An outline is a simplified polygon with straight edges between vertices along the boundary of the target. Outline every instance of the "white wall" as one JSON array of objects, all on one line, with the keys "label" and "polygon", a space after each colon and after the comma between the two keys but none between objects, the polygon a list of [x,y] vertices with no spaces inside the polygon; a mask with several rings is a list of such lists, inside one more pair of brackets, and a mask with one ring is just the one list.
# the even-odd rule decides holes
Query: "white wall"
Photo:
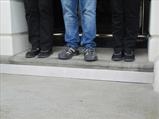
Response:
[{"label": "white wall", "polygon": [[159,0],[151,0],[151,5],[150,20],[150,34],[151,36],[149,42],[149,59],[150,61],[155,62],[155,61],[159,55],[159,17],[158,13],[159,9]]},{"label": "white wall", "polygon": [[150,21],[150,33],[151,37],[149,41],[149,60],[152,62],[154,62],[154,85],[153,83],[154,87],[154,90],[158,92],[159,92],[159,17],[158,13],[159,9],[159,0],[152,0],[151,3],[151,10],[150,14],[151,12]]},{"label": "white wall", "polygon": [[159,92],[159,58],[157,61],[156,59],[154,70],[155,75],[154,80],[154,90],[158,92]]},{"label": "white wall", "polygon": [[11,26],[11,19],[10,21],[11,16],[10,1],[8,0],[1,0],[0,3],[0,54],[3,54],[5,52],[8,54],[12,54],[12,47],[11,49],[12,45],[12,40],[10,36],[7,34],[11,34],[12,31]]},{"label": "white wall", "polygon": [[25,20],[25,16],[24,9],[23,1],[21,0],[0,0],[0,36],[0,55],[13,55],[22,51],[28,48],[29,46],[27,32],[27,28]]}]

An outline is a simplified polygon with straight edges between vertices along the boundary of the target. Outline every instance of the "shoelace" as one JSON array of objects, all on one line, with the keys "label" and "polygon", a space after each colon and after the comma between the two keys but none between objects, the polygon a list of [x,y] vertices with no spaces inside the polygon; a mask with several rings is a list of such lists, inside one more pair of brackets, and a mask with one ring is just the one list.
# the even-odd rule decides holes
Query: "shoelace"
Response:
[{"label": "shoelace", "polygon": [[90,49],[85,48],[85,50],[84,48],[82,52],[86,55],[93,54],[95,53],[95,50],[94,49]]},{"label": "shoelace", "polygon": [[75,50],[73,48],[67,47],[63,50],[68,54],[71,54],[75,52]]}]

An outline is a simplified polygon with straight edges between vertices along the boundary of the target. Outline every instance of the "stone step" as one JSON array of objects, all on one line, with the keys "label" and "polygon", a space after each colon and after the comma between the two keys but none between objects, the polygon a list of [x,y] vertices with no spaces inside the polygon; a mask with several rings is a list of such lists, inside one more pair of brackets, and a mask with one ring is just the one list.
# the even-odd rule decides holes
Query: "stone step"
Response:
[{"label": "stone step", "polygon": [[23,52],[11,57],[5,57],[1,58],[1,63],[0,65],[1,69],[0,73],[14,74],[27,75],[40,76],[57,77],[70,78],[92,80],[99,80],[112,81],[140,83],[152,83],[154,75],[153,70],[153,63],[152,63],[148,61],[147,50],[145,49],[137,49],[136,52],[136,58],[135,62],[128,63],[123,61],[119,62],[117,62],[111,61],[112,49],[110,48],[97,48],[97,52],[99,60],[95,62],[85,62],[83,58],[83,54],[74,57],[70,60],[61,60],[57,59],[58,53],[63,47],[55,47],[54,49],[54,53],[48,58],[42,59],[36,58],[38,57],[29,59],[25,58],[25,54],[27,51]]},{"label": "stone step", "polygon": [[85,62],[83,59],[83,54],[74,57],[70,60],[60,60],[57,58],[58,54],[58,52],[64,47],[56,47],[52,50],[54,50],[54,52],[49,58],[41,59],[37,58],[33,58],[29,59],[25,58],[25,55],[26,51],[18,54],[9,58],[8,57],[8,62],[12,64],[30,65],[37,66],[51,66],[64,67],[79,68],[98,69],[116,70],[129,71],[149,72],[153,72],[153,63],[152,63],[148,61],[148,57],[147,50],[145,49],[137,49],[136,52],[136,58],[135,62],[128,63],[123,61],[117,62],[111,61],[112,49],[110,48],[97,48],[98,59],[99,59],[98,61],[94,62]]}]

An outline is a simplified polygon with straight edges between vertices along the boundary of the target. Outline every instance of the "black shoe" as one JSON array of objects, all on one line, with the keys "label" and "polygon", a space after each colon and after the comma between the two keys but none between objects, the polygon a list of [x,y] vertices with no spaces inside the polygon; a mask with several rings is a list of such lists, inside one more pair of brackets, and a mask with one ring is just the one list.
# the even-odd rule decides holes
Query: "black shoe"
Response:
[{"label": "black shoe", "polygon": [[52,53],[53,52],[52,49],[52,48],[48,50],[41,50],[39,54],[38,53],[38,58],[45,58],[49,57]]},{"label": "black shoe", "polygon": [[40,53],[40,49],[38,48],[34,49],[32,49],[26,53],[25,57],[28,58],[33,58],[39,54]]},{"label": "black shoe", "polygon": [[133,49],[126,49],[124,52],[124,61],[127,62],[133,62],[135,59],[135,54]]},{"label": "black shoe", "polygon": [[77,49],[69,47],[64,48],[58,55],[58,58],[62,60],[65,60],[70,59],[74,56],[79,55],[79,51]]},{"label": "black shoe", "polygon": [[112,56],[112,60],[115,61],[119,61],[123,60],[123,52],[121,48],[114,48],[114,51]]},{"label": "black shoe", "polygon": [[98,57],[97,59],[97,55],[95,49],[96,48],[86,48],[83,50],[84,56],[84,60],[89,62],[93,61],[97,61]]}]

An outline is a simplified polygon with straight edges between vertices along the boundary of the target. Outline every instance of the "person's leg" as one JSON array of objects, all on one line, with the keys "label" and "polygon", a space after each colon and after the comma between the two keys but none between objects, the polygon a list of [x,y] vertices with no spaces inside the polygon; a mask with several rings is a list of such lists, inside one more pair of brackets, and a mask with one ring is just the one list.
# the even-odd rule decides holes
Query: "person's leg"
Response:
[{"label": "person's leg", "polygon": [[97,60],[97,56],[95,52],[95,50],[96,44],[94,40],[95,40],[96,34],[96,7],[97,1],[95,0],[79,0],[80,6],[81,23],[82,25],[82,35],[83,33],[81,40],[81,45],[84,46],[85,50],[84,51],[85,57],[83,58],[87,61],[93,61]]},{"label": "person's leg", "polygon": [[124,45],[125,49],[130,48],[134,49],[136,44],[137,34],[138,36],[139,22],[139,12],[140,4],[140,0],[124,0],[124,2],[125,10],[124,8],[125,14],[125,32]]},{"label": "person's leg", "polygon": [[113,29],[112,33],[113,33],[114,52],[112,56],[112,60],[115,61],[119,61],[123,59],[123,47],[124,31],[124,1],[122,0],[111,0],[112,8],[112,31]]},{"label": "person's leg", "polygon": [[38,48],[40,48],[39,44],[40,38],[40,30],[39,32],[40,27],[39,26],[40,22],[39,11],[38,4],[38,0],[24,0],[24,3],[26,15],[26,19],[28,27],[28,31],[29,39],[30,42],[32,47],[31,51],[27,52],[26,54],[26,58],[32,58],[36,56],[38,54],[40,49]]},{"label": "person's leg", "polygon": [[53,1],[51,0],[39,0],[39,5],[40,21],[40,46],[41,50],[39,56],[38,54],[38,58],[44,58],[49,57],[52,53],[53,37]]},{"label": "person's leg", "polygon": [[77,14],[78,10],[77,12],[78,6],[78,0],[61,0],[63,12],[65,27],[65,41],[67,44],[67,46],[74,48],[78,48],[79,40],[80,42],[79,35],[79,21],[78,23],[79,19]]},{"label": "person's leg", "polygon": [[51,0],[39,0],[39,4],[40,20],[40,46],[42,51],[46,51],[47,50],[52,49],[53,41],[52,36],[53,38],[53,1]]},{"label": "person's leg", "polygon": [[77,50],[79,43],[79,22],[78,24],[79,19],[77,14],[78,6],[78,0],[61,0],[63,12],[65,27],[65,41],[67,45],[67,47],[62,50],[58,55],[58,58],[64,60],[70,59],[74,56],[79,54],[79,51]]},{"label": "person's leg", "polygon": [[123,0],[111,0],[112,4],[111,2],[112,6],[112,28],[114,44],[114,48],[122,48],[123,46],[124,30],[124,4]]},{"label": "person's leg", "polygon": [[139,25],[139,12],[140,4],[140,0],[126,0],[124,1],[125,11],[124,9],[125,13],[125,31],[124,46],[124,57],[125,61],[130,62],[135,60],[135,55],[134,51],[136,43],[138,33]]},{"label": "person's leg", "polygon": [[96,0],[79,0],[80,6],[80,10],[81,20],[82,30],[83,34],[81,40],[81,45],[87,48],[94,48],[96,47],[96,43],[94,42],[96,35],[96,4],[97,4]]}]

